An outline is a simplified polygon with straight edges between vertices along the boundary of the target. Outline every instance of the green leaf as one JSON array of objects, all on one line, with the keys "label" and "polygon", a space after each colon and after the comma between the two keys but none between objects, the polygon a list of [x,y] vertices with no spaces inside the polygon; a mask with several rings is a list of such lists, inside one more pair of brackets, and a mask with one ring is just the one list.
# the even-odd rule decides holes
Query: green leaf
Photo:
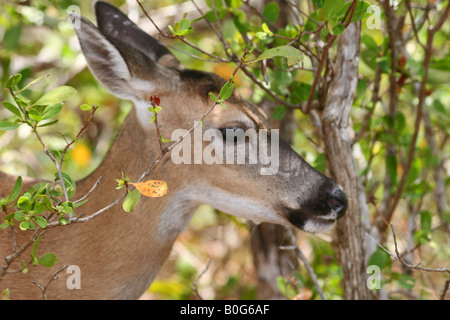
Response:
[{"label": "green leaf", "polygon": [[331,16],[336,15],[340,12],[345,5],[345,0],[325,0],[324,2],[323,9],[328,19]]},{"label": "green leaf", "polygon": [[243,1],[241,0],[225,0],[226,4],[232,8],[232,9],[236,9],[240,7],[243,3]]},{"label": "green leaf", "polygon": [[40,237],[38,237],[35,241],[33,247],[31,255],[32,259],[35,260],[36,258],[36,253],[37,247],[39,243],[40,239]]},{"label": "green leaf", "polygon": [[18,45],[22,29],[20,25],[18,24],[12,26],[5,31],[3,37],[2,43],[3,43],[5,49],[10,50],[14,50],[17,46]]},{"label": "green leaf", "polygon": [[431,226],[432,218],[431,213],[427,210],[425,210],[420,213],[421,233],[421,235],[424,237],[429,238],[429,237],[431,233]]},{"label": "green leaf", "polygon": [[41,256],[38,260],[38,264],[49,268],[53,266],[54,266],[58,259],[54,253],[49,252]]},{"label": "green leaf", "polygon": [[48,76],[47,74],[44,75],[32,81],[18,91],[16,92],[16,96],[21,92],[27,89],[31,86],[35,84],[35,83]]},{"label": "green leaf", "polygon": [[138,190],[134,189],[135,190],[130,191],[125,198],[123,204],[123,209],[127,212],[132,212],[136,206],[140,198],[140,193]]},{"label": "green leaf", "polygon": [[39,125],[36,127],[44,127],[52,125],[60,121],[58,120],[60,119],[56,119]]},{"label": "green leaf", "polygon": [[176,32],[174,28],[170,25],[168,25],[169,31],[173,34],[171,35],[176,35]]},{"label": "green leaf", "polygon": [[14,213],[14,219],[19,222],[21,222],[25,220],[26,219],[26,215],[22,212],[20,211],[18,211]]},{"label": "green leaf", "polygon": [[265,18],[274,24],[278,19],[280,11],[279,5],[275,2],[269,2],[264,8],[262,13]]},{"label": "green leaf", "polygon": [[32,206],[32,204],[29,198],[25,196],[21,196],[18,200],[16,205],[26,212],[30,211]]},{"label": "green leaf", "polygon": [[5,84],[5,88],[11,88],[18,84],[22,78],[22,74],[19,74],[21,73],[10,76],[10,77]]},{"label": "green leaf", "polygon": [[12,190],[7,199],[8,203],[15,201],[20,194],[23,185],[22,178],[20,175],[16,180],[15,184]]},{"label": "green leaf", "polygon": [[25,98],[21,95],[16,93],[16,95],[14,97],[14,101],[19,105],[24,108],[28,108],[28,105],[30,101]]},{"label": "green leaf", "polygon": [[281,46],[273,48],[272,48],[263,52],[258,58],[247,63],[251,63],[279,56],[279,57],[283,57],[287,58],[288,62],[288,65],[291,66],[300,61],[303,59],[303,55],[300,50],[297,49],[291,46]]},{"label": "green leaf", "polygon": [[393,280],[395,280],[399,285],[408,290],[410,290],[414,288],[416,281],[413,277],[408,275],[395,272],[392,272],[391,276]]},{"label": "green leaf", "polygon": [[386,267],[390,267],[391,265],[391,260],[389,254],[382,249],[381,248],[377,248],[377,249],[370,257],[368,261],[368,265],[375,265],[383,269]]},{"label": "green leaf", "polygon": [[[351,22],[354,22],[359,21],[370,15],[370,14],[367,9],[370,5],[368,2],[362,1],[358,1],[354,11],[353,16]],[[349,3],[349,7],[350,5],[352,3]]]},{"label": "green leaf", "polygon": [[272,118],[276,120],[280,120],[283,119],[286,113],[286,107],[283,105],[279,105],[273,110],[272,114]]},{"label": "green leaf", "polygon": [[88,104],[82,104],[80,107],[81,110],[86,111],[90,110],[92,109],[92,105]]},{"label": "green leaf", "polygon": [[19,228],[23,231],[25,231],[29,229],[30,227],[30,222],[28,221],[23,221],[19,224]]},{"label": "green leaf", "polygon": [[211,92],[209,92],[209,96],[212,101],[217,102],[217,98],[215,94]]},{"label": "green leaf", "polygon": [[242,33],[245,33],[249,30],[250,26],[250,25],[247,19],[245,12],[241,10],[235,10],[233,20],[234,24],[238,30],[239,31]]},{"label": "green leaf", "polygon": [[73,213],[73,209],[74,207],[72,202],[71,201],[67,201],[62,204],[63,211],[65,214],[69,214]]},{"label": "green leaf", "polygon": [[0,121],[0,130],[6,131],[10,130],[14,130],[21,125],[19,124],[21,123],[14,123],[6,121]]},{"label": "green leaf", "polygon": [[56,104],[50,105],[45,108],[42,114],[42,120],[47,120],[52,118],[56,116],[61,110],[63,106],[63,103],[58,103]]},{"label": "green leaf", "polygon": [[34,219],[37,224],[42,228],[46,228],[47,227],[47,223],[46,219],[40,216],[36,216]]},{"label": "green leaf", "polygon": [[262,23],[262,29],[264,32],[265,33],[270,36],[273,36],[273,32],[270,29],[266,23]]},{"label": "green leaf", "polygon": [[36,122],[40,122],[42,119],[42,115],[40,111],[43,109],[40,107],[34,108],[34,107],[30,109],[29,108],[28,113],[29,117],[36,121]]},{"label": "green leaf", "polygon": [[2,103],[5,108],[7,109],[19,118],[21,118],[21,113],[20,111],[16,106],[9,102],[5,101],[2,102]]},{"label": "green leaf", "polygon": [[173,35],[178,36],[183,36],[189,34],[191,34],[194,30],[192,26],[191,27],[191,22],[189,19],[185,18],[184,18],[178,22],[175,22],[174,27],[169,26],[169,29]]},{"label": "green leaf", "polygon": [[[69,198],[73,197],[76,191],[76,182],[67,174],[63,172],[62,171],[62,176],[64,181],[64,185],[65,185],[68,195]],[[55,176],[58,180],[59,178],[59,174],[55,172]]]},{"label": "green leaf", "polygon": [[188,29],[189,29],[189,28],[191,24],[190,20],[186,18],[182,18],[184,19],[180,20],[179,25],[179,31],[184,31]]},{"label": "green leaf", "polygon": [[0,296],[0,300],[9,300],[10,295],[10,291],[9,288],[5,288],[7,289],[3,290]]},{"label": "green leaf", "polygon": [[57,104],[65,101],[77,93],[77,92],[73,87],[67,86],[60,86],[55,89],[50,91],[45,94],[34,103],[33,105],[45,105],[43,106]]},{"label": "green leaf", "polygon": [[172,142],[172,140],[168,139],[169,140],[164,139],[162,135],[160,133],[160,139],[162,143]]},{"label": "green leaf", "polygon": [[221,88],[220,93],[220,99],[225,100],[226,100],[232,95],[234,88],[234,86],[232,82],[228,82]]},{"label": "green leaf", "polygon": [[343,33],[345,29],[343,25],[343,24],[340,23],[336,25],[333,29],[333,34],[335,35],[339,35]]}]

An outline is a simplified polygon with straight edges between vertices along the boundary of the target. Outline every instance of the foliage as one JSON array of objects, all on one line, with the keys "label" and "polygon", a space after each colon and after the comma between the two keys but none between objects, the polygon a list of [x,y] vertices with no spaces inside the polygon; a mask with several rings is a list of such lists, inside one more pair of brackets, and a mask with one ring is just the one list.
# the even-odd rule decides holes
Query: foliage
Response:
[{"label": "foliage", "polygon": [[[256,11],[248,0],[207,1],[201,14],[196,10],[172,19],[166,41],[187,54],[173,51],[185,66],[217,72],[228,81],[218,96],[210,95],[212,102],[226,107],[225,101],[237,87],[246,98],[256,103],[266,100],[272,101],[271,117],[283,124],[293,120],[296,128],[293,137],[294,148],[308,161],[322,171],[326,171],[324,145],[313,117],[323,111],[327,86],[333,78],[332,58],[336,56],[336,42],[345,30],[347,20],[362,23],[358,82],[350,116],[353,157],[370,206],[370,221],[365,221],[368,233],[379,232],[367,264],[379,266],[383,274],[383,290],[395,292],[407,291],[410,296],[426,299],[436,298],[443,283],[441,275],[433,273],[425,279],[396,261],[381,246],[392,252],[398,246],[383,219],[393,223],[402,251],[401,256],[410,262],[431,261],[433,265],[442,266],[449,258],[448,242],[450,217],[447,204],[442,205],[442,199],[448,199],[449,111],[450,102],[449,22],[444,23],[433,35],[431,60],[425,64],[428,32],[448,5],[448,1],[429,2],[418,0],[413,5],[408,1],[392,3],[390,14],[372,1],[358,1],[351,11],[352,2],[324,0],[315,0],[289,7],[290,19],[278,1],[266,2]],[[67,144],[63,136],[76,136],[93,105],[103,105],[81,143],[77,138],[64,161],[66,171],[57,174],[55,185],[41,184],[20,195],[22,187],[20,177],[9,195],[0,200],[1,209],[16,207],[16,212],[2,219],[2,229],[17,222],[23,230],[45,228],[47,223],[44,211],[51,212],[65,225],[76,204],[64,198],[63,184],[70,199],[76,189],[75,181],[93,170],[106,151],[110,138],[130,109],[129,102],[115,100],[96,81],[80,62],[73,31],[68,27],[66,7],[77,5],[85,12],[90,11],[81,1],[34,1],[29,4],[5,3],[0,18],[2,84],[15,94],[0,92],[4,108],[0,108],[0,169],[14,174],[54,178],[55,167],[53,161],[41,161],[47,157],[38,139],[29,139],[36,131],[42,133],[51,154],[62,155]],[[209,257],[221,262],[211,265],[196,290],[202,297],[231,298],[256,297],[255,280],[251,265],[239,245],[245,244],[250,232],[243,222],[202,207],[196,214],[188,232],[178,241],[186,250],[174,262],[175,275],[159,278],[149,290],[163,298],[194,298],[196,294],[191,286],[197,279]],[[307,236],[299,234],[301,244],[312,250],[310,261],[329,299],[343,298],[340,282],[342,275],[330,239],[326,236]],[[279,289],[289,298],[319,298],[305,270],[301,269],[290,278],[278,278]],[[135,207],[139,192],[130,191],[124,204],[130,212]],[[240,70],[230,78],[234,68],[228,65],[238,62],[245,52],[250,52]],[[50,266],[53,256],[45,255],[33,258],[34,263]],[[204,29],[205,22],[216,27],[217,41],[211,40],[214,31]],[[162,1],[157,6],[170,5],[179,1]],[[320,56],[329,42],[324,61]],[[151,11],[153,3],[141,2]],[[124,1],[114,1],[118,5],[125,9]],[[406,298],[392,292],[391,298]],[[122,187],[130,182],[122,177]],[[152,106],[155,119],[159,111]],[[43,95],[48,86],[55,87]],[[424,91],[418,89],[423,81]],[[215,65],[204,60],[215,60]],[[9,291],[1,294],[7,298]]]}]

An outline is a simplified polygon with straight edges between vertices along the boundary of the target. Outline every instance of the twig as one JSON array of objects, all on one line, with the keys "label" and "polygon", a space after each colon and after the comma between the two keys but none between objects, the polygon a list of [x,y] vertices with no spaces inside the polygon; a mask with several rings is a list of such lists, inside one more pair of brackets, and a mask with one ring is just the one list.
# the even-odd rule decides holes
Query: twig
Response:
[{"label": "twig", "polygon": [[46,292],[51,283],[59,278],[58,275],[60,273],[66,269],[69,265],[65,265],[62,267],[54,273],[51,276],[46,286],[45,287],[41,284],[37,282],[37,279],[32,281],[31,282],[38,287],[41,291],[42,296],[44,300],[47,300],[47,296]]},{"label": "twig", "polygon": [[374,241],[379,247],[393,258],[398,261],[403,265],[408,268],[427,272],[433,272],[446,273],[450,275],[450,269],[446,268],[432,268],[422,267],[421,268],[420,263],[416,265],[412,265],[404,261],[400,255],[398,251],[395,233],[393,227],[391,222],[390,224],[394,238],[395,250],[396,254],[394,254],[387,249],[383,246],[374,238],[368,233],[366,231],[366,235]]},{"label": "twig", "polygon": [[319,284],[318,281],[317,277],[314,271],[306,257],[301,250],[297,244],[295,236],[291,230],[287,227],[285,227],[285,229],[287,233],[290,237],[290,241],[292,245],[288,247],[281,247],[281,248],[289,250],[295,250],[296,253],[298,257],[304,264],[311,279],[312,280],[317,291],[322,300],[327,300],[322,289]]},{"label": "twig", "polygon": [[292,109],[299,109],[303,111],[305,105],[304,103],[298,104],[293,104],[285,100],[280,99],[277,94],[268,88],[250,71],[244,66],[241,69],[251,80],[268,94],[272,98],[279,103],[284,105],[286,107]]},{"label": "twig", "polygon": [[[323,49],[319,64],[316,71],[311,89],[308,98],[306,106],[304,113],[307,114],[310,112],[315,91],[317,85],[321,75],[322,70],[328,57],[328,51],[332,44],[333,44],[337,37],[336,35],[332,35],[328,40],[324,48]],[[354,0],[353,1],[348,10],[343,20],[348,16],[348,20],[344,24],[344,30],[349,25],[353,17],[353,16],[357,2],[358,1]]]},{"label": "twig", "polygon": [[102,178],[101,176],[100,176],[94,185],[84,196],[79,199],[75,201],[73,201],[73,204],[76,204],[85,200],[95,189],[100,183],[100,182]]},{"label": "twig", "polygon": [[221,62],[231,62],[231,60],[220,57],[208,52],[207,52],[189,41],[184,36],[170,35],[164,32],[158,27],[154,21],[150,16],[139,0],[136,0],[142,10],[146,16],[151,22],[158,31],[160,37],[163,37],[171,39],[177,39],[183,42],[198,51],[206,55],[211,58]]},{"label": "twig", "polygon": [[352,145],[358,142],[360,139],[364,134],[369,126],[370,120],[375,112],[376,106],[380,99],[379,94],[379,90],[381,79],[381,67],[377,63],[376,67],[373,92],[371,100],[372,102],[372,106],[371,110],[367,113],[363,120],[363,122],[360,130],[356,133],[354,138],[352,142]]},{"label": "twig", "polygon": [[3,265],[0,269],[0,282],[2,281],[3,277],[7,272],[8,269],[13,261],[19,257],[31,244],[44,233],[46,229],[42,230],[40,227],[36,227],[34,231],[33,236],[24,243],[21,247],[11,254],[7,256],[5,256]]},{"label": "twig", "polygon": [[440,296],[440,300],[445,300],[446,294],[449,288],[450,282],[450,278],[447,278],[443,290]]},{"label": "twig", "polygon": [[144,13],[146,16],[151,22],[158,31],[160,36],[163,36],[169,38],[173,38],[173,36],[171,36],[163,32],[156,24],[147,12],[139,0],[136,0],[136,1],[141,8]]},{"label": "twig", "polygon": [[153,116],[152,121],[154,118],[154,122],[156,130],[157,137],[161,151],[163,150],[162,137],[159,126],[158,121],[158,112],[160,111],[156,110],[156,108],[160,108],[160,98],[157,96],[150,96],[150,103],[153,109]]},{"label": "twig", "polygon": [[212,261],[212,259],[209,259],[205,267],[200,273],[195,281],[192,283],[191,290],[193,290],[197,295],[200,300],[204,300],[203,299],[200,294],[198,290],[198,284],[203,275],[206,273],[210,266]]},{"label": "twig", "polygon": [[91,122],[96,111],[99,107],[100,106],[93,106],[92,109],[91,113],[89,117],[80,130],[74,139],[66,145],[61,154],[60,165],[61,169],[63,164],[63,163],[65,155],[67,151],[70,147],[73,144],[79,139],[83,136],[88,127]]},{"label": "twig", "polygon": [[419,45],[425,50],[425,46],[420,40],[418,34],[418,32],[412,11],[410,0],[406,0],[405,3],[408,10],[410,16],[412,29],[416,40]]}]

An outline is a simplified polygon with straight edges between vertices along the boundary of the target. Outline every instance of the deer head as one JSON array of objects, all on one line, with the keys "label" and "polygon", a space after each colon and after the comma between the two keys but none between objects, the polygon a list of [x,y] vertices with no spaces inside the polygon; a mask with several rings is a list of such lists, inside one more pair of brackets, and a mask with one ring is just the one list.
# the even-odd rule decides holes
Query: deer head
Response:
[{"label": "deer head", "polygon": [[[172,198],[198,204],[205,203],[230,214],[240,216],[256,222],[269,222],[295,226],[306,231],[315,232],[325,230],[344,214],[347,206],[347,199],[341,187],[306,163],[289,145],[280,139],[273,130],[269,130],[267,138],[254,141],[248,139],[238,139],[226,132],[257,132],[264,129],[258,124],[265,122],[257,108],[244,100],[235,92],[227,102],[227,109],[217,108],[203,121],[203,133],[212,128],[214,139],[193,133],[193,138],[183,141],[183,157],[192,157],[192,163],[187,162],[166,161],[163,166],[163,179],[169,183]],[[99,1],[95,6],[98,28],[82,17],[77,33],[81,47],[90,69],[97,79],[117,97],[133,101],[136,108],[137,123],[148,135],[140,139],[151,139],[156,154],[158,148],[154,125],[150,123],[151,113],[147,110],[150,95],[160,96],[163,111],[158,115],[162,136],[172,138],[177,131],[190,128],[210,106],[209,92],[218,93],[225,81],[213,73],[184,69],[166,47],[144,32],[115,7]],[[236,158],[239,145],[247,145],[243,150],[267,150],[272,150],[272,158],[276,164],[275,171],[270,174],[261,174],[267,166],[259,161],[255,163],[207,164],[188,153],[215,144],[216,157],[222,150],[224,156],[231,151]],[[165,209],[164,225],[169,225],[174,216]],[[172,201],[174,210],[178,201]],[[255,115],[259,115],[259,121],[255,121]]]}]

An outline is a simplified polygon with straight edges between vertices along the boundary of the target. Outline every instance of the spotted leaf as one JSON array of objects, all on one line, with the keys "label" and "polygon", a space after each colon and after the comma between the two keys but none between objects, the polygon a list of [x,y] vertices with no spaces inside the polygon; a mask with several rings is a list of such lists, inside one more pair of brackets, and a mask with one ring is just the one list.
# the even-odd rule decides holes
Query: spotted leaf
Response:
[{"label": "spotted leaf", "polygon": [[166,182],[165,181],[157,180],[148,180],[148,181],[136,183],[127,183],[134,186],[135,186],[138,191],[143,195],[149,197],[161,197],[168,193],[168,187]]}]

